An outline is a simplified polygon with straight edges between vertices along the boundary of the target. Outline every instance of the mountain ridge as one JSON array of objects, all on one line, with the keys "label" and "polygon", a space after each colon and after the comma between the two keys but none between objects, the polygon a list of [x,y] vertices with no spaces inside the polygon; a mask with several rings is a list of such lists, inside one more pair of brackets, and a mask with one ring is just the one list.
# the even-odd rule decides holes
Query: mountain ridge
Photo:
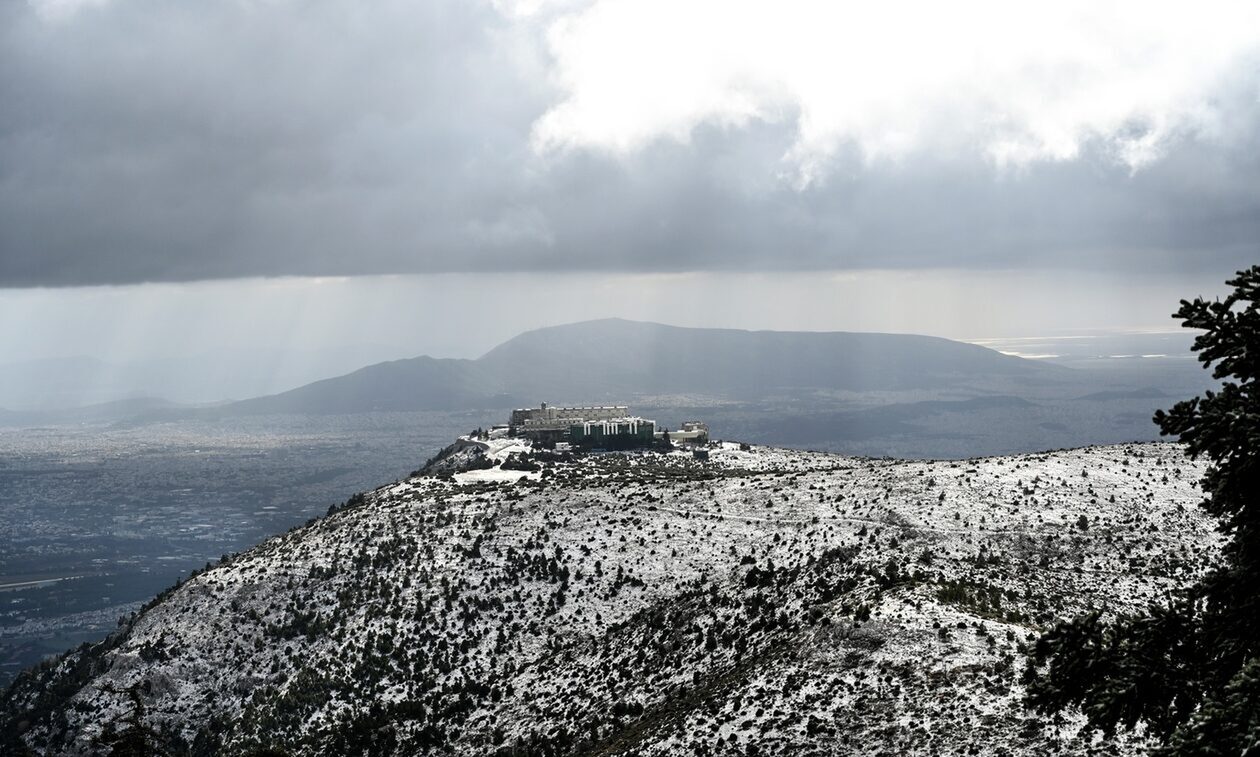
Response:
[{"label": "mountain ridge", "polygon": [[1117,613],[1186,583],[1212,559],[1218,538],[1196,503],[1202,465],[1185,459],[1178,444],[1139,444],[949,462],[887,461],[729,444],[713,445],[709,462],[684,452],[582,455],[549,453],[501,439],[459,448],[467,459],[437,475],[413,476],[355,497],[325,517],[200,572],[164,594],[105,641],[23,675],[0,699],[0,730],[47,754],[80,754],[132,738],[177,754],[617,754],[786,755],[860,751],[911,754],[1141,752],[1147,741],[1126,733],[1099,743],[1073,719],[1050,725],[1022,710],[1020,675],[1029,640],[1052,620],[1098,606]]},{"label": "mountain ridge", "polygon": [[857,332],[796,332],[690,328],[621,319],[603,319],[525,331],[472,360],[422,357],[380,363],[274,395],[236,402],[214,409],[216,414],[286,412],[359,412],[380,409],[413,410],[502,408],[560,396],[573,403],[620,401],[628,396],[679,393],[755,398],[786,389],[873,390],[940,388],[965,379],[1015,378],[1033,382],[1046,381],[1071,370],[1001,354],[987,348],[937,337]]}]

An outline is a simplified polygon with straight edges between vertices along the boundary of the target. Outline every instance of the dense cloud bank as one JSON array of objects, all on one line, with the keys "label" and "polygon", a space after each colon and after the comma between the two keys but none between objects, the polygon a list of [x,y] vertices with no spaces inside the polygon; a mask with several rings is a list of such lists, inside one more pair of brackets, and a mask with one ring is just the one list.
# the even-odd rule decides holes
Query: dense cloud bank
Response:
[{"label": "dense cloud bank", "polygon": [[[649,3],[637,11],[606,1],[530,8],[484,3],[162,3],[145,1],[6,3],[0,13],[0,244],[0,286],[71,285],[252,276],[511,271],[646,271],[1053,267],[1176,272],[1249,263],[1260,227],[1256,45],[1237,10],[1211,7],[1186,28],[1170,26],[1162,11],[1125,30],[1099,19],[1098,38],[1074,37],[1066,20],[1056,17],[1036,46],[1021,45],[1021,18],[995,15],[986,35],[948,26],[930,37],[893,28],[886,16],[822,18],[810,32],[806,11],[787,7],[770,25],[685,5],[674,18]],[[865,29],[892,47],[871,46],[866,66],[844,42]],[[1105,55],[1112,31],[1138,40]],[[1220,28],[1190,45],[1191,31]],[[985,65],[1008,73],[976,78]],[[613,46],[610,28],[629,41]],[[929,40],[953,34],[957,44]]]}]

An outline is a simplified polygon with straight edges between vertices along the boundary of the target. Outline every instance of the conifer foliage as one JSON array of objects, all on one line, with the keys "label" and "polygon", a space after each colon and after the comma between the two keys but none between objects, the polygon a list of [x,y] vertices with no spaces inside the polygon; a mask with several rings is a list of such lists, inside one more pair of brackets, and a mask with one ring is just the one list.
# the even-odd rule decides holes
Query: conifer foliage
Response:
[{"label": "conifer foliage", "polygon": [[1234,289],[1223,301],[1184,300],[1175,315],[1185,327],[1202,330],[1193,347],[1199,359],[1222,383],[1220,388],[1155,414],[1162,434],[1178,436],[1190,457],[1204,457],[1211,463],[1201,484],[1206,496],[1202,506],[1217,519],[1225,540],[1219,565],[1174,598],[1143,613],[1108,619],[1096,612],[1061,623],[1039,639],[1028,675],[1028,704],[1043,713],[1057,712],[1071,705],[1080,706],[1090,726],[1108,732],[1144,723],[1161,742],[1159,753],[1167,755],[1260,755],[1260,384],[1260,266],[1253,266],[1226,283]]}]

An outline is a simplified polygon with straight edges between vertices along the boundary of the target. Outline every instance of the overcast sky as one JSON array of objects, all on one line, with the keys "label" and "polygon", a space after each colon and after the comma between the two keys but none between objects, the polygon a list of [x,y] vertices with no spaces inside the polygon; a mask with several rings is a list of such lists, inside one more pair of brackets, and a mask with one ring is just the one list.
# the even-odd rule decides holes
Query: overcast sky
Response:
[{"label": "overcast sky", "polygon": [[[957,337],[1019,331],[1163,326],[1178,297],[1203,293],[1256,259],[1260,228],[1260,5],[1253,2],[837,3],[629,0],[354,2],[279,0],[9,0],[0,3],[0,329],[0,350],[9,362],[53,354],[101,353],[118,341],[176,355],[197,323],[208,323],[201,345],[262,347],[300,334],[325,347],[376,340],[430,352],[470,353],[521,327],[615,314],[712,325],[916,331]],[[530,292],[562,292],[568,303],[527,306]],[[621,284],[649,293],[635,306],[620,300]],[[467,307],[488,290],[497,292],[494,308]],[[676,298],[691,295],[706,309],[677,309]],[[443,337],[404,339],[437,324]],[[733,291],[751,298],[738,309],[727,301]],[[233,325],[247,311],[251,328]]]}]

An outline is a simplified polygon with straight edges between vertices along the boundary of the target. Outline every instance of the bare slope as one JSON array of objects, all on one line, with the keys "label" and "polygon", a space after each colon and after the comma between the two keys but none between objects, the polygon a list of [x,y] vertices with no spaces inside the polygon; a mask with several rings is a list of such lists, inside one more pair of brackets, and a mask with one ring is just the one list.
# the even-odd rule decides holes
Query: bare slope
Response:
[{"label": "bare slope", "polygon": [[490,469],[417,477],[378,489],[336,514],[261,545],[187,581],[94,648],[86,648],[19,680],[4,698],[0,734],[20,734],[26,746],[53,754],[89,754],[120,734],[159,740],[172,752],[240,754],[270,746],[285,753],[757,755],[796,754],[1036,754],[1139,751],[1141,741],[1091,742],[1068,724],[1044,725],[1021,711],[1019,682],[1027,641],[1054,618],[1095,606],[1114,612],[1137,606],[1186,581],[1214,554],[1215,536],[1196,506],[1198,470],[1172,445],[1133,445],[947,463],[878,461],[760,448],[721,448],[704,464],[678,452],[542,460],[539,471],[511,471],[514,450],[495,444]]}]

